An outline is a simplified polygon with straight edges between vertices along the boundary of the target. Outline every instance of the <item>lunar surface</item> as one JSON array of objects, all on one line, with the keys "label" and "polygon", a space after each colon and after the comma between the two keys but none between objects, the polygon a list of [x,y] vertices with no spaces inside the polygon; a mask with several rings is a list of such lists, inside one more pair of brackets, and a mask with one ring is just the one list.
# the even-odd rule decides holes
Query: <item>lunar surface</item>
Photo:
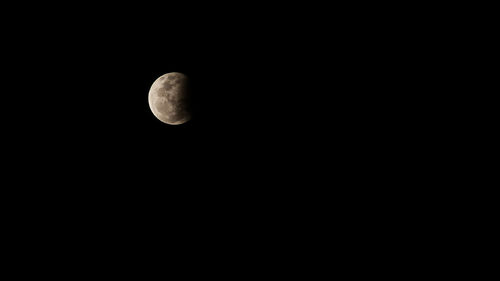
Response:
[{"label": "lunar surface", "polygon": [[191,119],[188,78],[183,73],[173,72],[161,76],[153,83],[149,92],[149,105],[154,115],[161,121],[167,124],[174,125],[183,124]]}]

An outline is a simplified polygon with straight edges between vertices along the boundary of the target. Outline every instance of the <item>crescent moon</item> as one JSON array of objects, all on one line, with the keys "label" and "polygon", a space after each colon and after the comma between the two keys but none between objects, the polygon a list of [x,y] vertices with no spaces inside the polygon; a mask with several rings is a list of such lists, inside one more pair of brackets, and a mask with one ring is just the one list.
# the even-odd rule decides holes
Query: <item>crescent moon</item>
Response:
[{"label": "crescent moon", "polygon": [[150,107],[154,115],[161,121],[167,124],[174,125],[179,125],[185,123],[191,119],[189,89],[188,79],[186,75],[178,72],[171,72],[173,73],[168,73],[161,76],[156,80],[155,80],[150,89],[148,98]]}]

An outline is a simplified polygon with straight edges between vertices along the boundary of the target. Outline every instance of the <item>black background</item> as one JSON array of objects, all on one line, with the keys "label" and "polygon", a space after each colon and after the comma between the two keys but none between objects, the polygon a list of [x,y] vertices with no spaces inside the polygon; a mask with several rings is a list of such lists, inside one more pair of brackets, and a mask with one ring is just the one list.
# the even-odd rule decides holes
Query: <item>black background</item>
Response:
[{"label": "black background", "polygon": [[[353,67],[348,65],[350,54],[344,54],[351,47],[335,39],[339,35],[320,23],[305,25],[300,21],[275,16],[275,12],[250,9],[244,13],[204,12],[202,7],[196,14],[186,7],[159,6],[155,13],[139,8],[85,8],[66,15],[49,13],[12,33],[15,37],[7,54],[12,82],[22,93],[8,96],[9,127],[14,129],[15,144],[24,143],[33,154],[41,153],[40,157],[32,156],[42,163],[50,158],[62,161],[55,167],[67,171],[71,165],[80,166],[90,162],[89,168],[131,171],[139,168],[145,171],[148,167],[165,170],[203,165],[193,173],[209,171],[214,163],[224,163],[225,169],[234,170],[238,166],[229,163],[249,165],[257,160],[257,167],[269,165],[267,160],[277,153],[299,155],[322,141],[320,135],[329,135],[332,128],[344,126],[337,116],[350,121],[355,115],[343,117],[340,111],[347,111],[348,103],[340,104],[347,97],[346,79],[352,80]],[[195,115],[193,121],[181,126],[166,126],[154,118],[148,106],[147,95],[150,86],[157,77],[172,71],[184,72],[192,79],[195,96]],[[100,178],[91,171],[87,178]],[[70,172],[83,173],[80,168]],[[212,12],[218,8],[206,7]],[[171,10],[181,11],[177,16]]]},{"label": "black background", "polygon": [[[289,185],[298,176],[306,182],[320,178],[308,174],[325,173],[325,179],[331,180],[337,168],[355,174],[361,169],[376,170],[376,164],[387,160],[379,155],[405,144],[405,140],[417,137],[408,129],[414,126],[411,114],[417,103],[426,99],[421,82],[435,78],[427,71],[422,71],[416,66],[425,63],[425,50],[432,47],[419,40],[411,23],[411,11],[404,8],[396,14],[381,6],[339,6],[330,8],[274,5],[242,5],[228,9],[222,4],[165,3],[161,5],[69,6],[62,13],[60,7],[31,6],[23,16],[7,21],[17,28],[5,28],[4,68],[8,73],[5,92],[13,93],[3,96],[4,124],[9,149],[23,157],[12,157],[13,167],[35,166],[29,170],[58,183],[72,185],[80,181],[88,185],[132,185],[161,190],[182,190],[183,183],[170,184],[179,176],[184,181],[202,180],[195,186],[240,186],[248,183],[260,187]],[[195,115],[192,121],[181,126],[169,126],[161,123],[151,114],[147,101],[148,88],[159,76],[172,71],[184,72],[192,79],[195,98]],[[50,167],[51,173],[41,172]]]},{"label": "black background", "polygon": [[[402,184],[400,178],[412,170],[405,165],[409,151],[418,153],[420,139],[411,113],[421,96],[419,81],[428,79],[427,72],[409,71],[424,55],[410,49],[421,43],[408,36],[414,28],[396,17],[388,18],[366,6],[334,8],[254,5],[231,7],[225,5],[189,3],[141,7],[122,4],[112,7],[92,6],[67,8],[65,13],[47,8],[30,7],[34,16],[21,16],[15,29],[7,29],[3,68],[9,72],[2,101],[5,174],[13,177],[9,191],[16,195],[3,197],[13,205],[12,214],[24,214],[32,230],[66,228],[67,232],[56,239],[72,239],[81,234],[97,243],[85,242],[83,248],[106,244],[121,251],[143,251],[135,242],[139,240],[147,247],[156,247],[163,236],[171,235],[175,241],[189,240],[190,245],[214,251],[214,241],[238,239],[248,234],[265,239],[271,235],[276,244],[286,248],[286,233],[298,233],[305,229],[313,233],[326,234],[332,213],[338,214],[336,222],[354,227],[359,220],[348,220],[358,215],[370,222],[370,211],[384,209],[382,202],[399,194],[387,186]],[[194,118],[183,126],[169,126],[158,121],[148,107],[148,90],[159,76],[174,71],[190,76],[194,93]],[[133,242],[129,248],[122,246],[126,239]],[[259,243],[253,240],[247,247],[258,247]],[[388,188],[376,189],[375,182]]]},{"label": "black background", "polygon": [[[406,141],[418,137],[409,130],[413,126],[411,113],[421,96],[418,84],[428,74],[408,70],[424,53],[411,51],[419,42],[408,36],[413,30],[412,25],[398,25],[406,13],[390,17],[371,12],[370,7],[338,7],[334,10],[288,6],[249,6],[227,11],[222,5],[207,4],[190,8],[188,3],[174,5],[170,3],[155,8],[140,6],[99,7],[91,6],[72,8],[66,13],[50,11],[42,13],[36,12],[21,19],[17,29],[6,30],[5,69],[9,71],[7,91],[14,93],[4,96],[4,123],[12,171],[25,170],[37,176],[21,178],[71,190],[68,186],[97,190],[88,197],[110,197],[122,195],[132,200],[136,196],[160,201],[171,193],[188,200],[192,194],[233,202],[229,194],[237,192],[242,200],[252,201],[257,198],[275,198],[283,195],[320,197],[318,193],[346,190],[330,190],[324,186],[349,181],[362,181],[380,177],[379,169],[398,164],[404,154],[396,151],[409,148]],[[147,102],[149,87],[159,76],[172,71],[182,72],[190,76],[195,96],[193,120],[181,126],[171,126],[161,123],[152,115]]]}]

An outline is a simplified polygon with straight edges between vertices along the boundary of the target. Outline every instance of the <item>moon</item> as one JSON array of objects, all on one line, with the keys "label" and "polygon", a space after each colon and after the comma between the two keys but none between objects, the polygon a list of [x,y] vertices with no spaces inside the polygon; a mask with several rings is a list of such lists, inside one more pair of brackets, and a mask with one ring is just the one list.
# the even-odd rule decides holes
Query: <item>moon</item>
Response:
[{"label": "moon", "polygon": [[171,72],[161,76],[156,80],[155,80],[150,89],[148,98],[150,107],[154,115],[161,121],[167,124],[174,125],[178,125],[186,123],[191,119],[190,104],[190,98],[188,78],[185,74],[177,72]]}]

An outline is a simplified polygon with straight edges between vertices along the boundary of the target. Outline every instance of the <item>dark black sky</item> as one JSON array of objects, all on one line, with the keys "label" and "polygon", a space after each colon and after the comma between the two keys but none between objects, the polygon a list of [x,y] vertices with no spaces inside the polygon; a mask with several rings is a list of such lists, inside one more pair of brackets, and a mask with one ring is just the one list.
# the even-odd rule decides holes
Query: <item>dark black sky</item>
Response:
[{"label": "dark black sky", "polygon": [[[30,188],[30,192],[64,201],[99,201],[102,206],[138,206],[147,210],[162,207],[164,201],[187,206],[209,206],[215,202],[236,206],[258,201],[266,206],[276,201],[299,205],[324,198],[321,194],[332,192],[329,183],[360,182],[385,175],[378,170],[400,162],[401,153],[388,158],[388,153],[415,136],[404,131],[412,124],[403,117],[411,108],[417,89],[405,67],[418,56],[404,48],[414,44],[402,35],[410,30],[362,9],[338,10],[280,7],[227,9],[214,5],[194,8],[167,6],[161,7],[80,7],[69,13],[42,12],[6,34],[5,68],[9,71],[9,95],[2,96],[3,118],[9,171],[31,176],[15,176],[23,183],[34,179],[40,184],[53,186],[46,193]],[[195,117],[183,126],[169,126],[158,121],[150,111],[147,97],[150,86],[159,76],[172,71],[183,72],[191,78],[195,100]],[[346,189],[334,189],[341,193]]]},{"label": "dark black sky", "polygon": [[[67,14],[48,13],[7,34],[10,81],[19,89],[3,107],[8,107],[10,120],[6,125],[15,131],[13,144],[28,142],[34,154],[56,159],[78,166],[89,160],[102,169],[117,167],[125,172],[150,166],[163,171],[181,170],[190,163],[204,163],[192,173],[209,173],[215,162],[222,163],[219,173],[231,174],[237,170],[251,178],[260,178],[259,173],[250,173],[254,168],[283,166],[294,170],[315,161],[297,159],[334,154],[344,156],[371,146],[379,137],[387,133],[388,109],[404,111],[407,103],[395,108],[391,104],[407,78],[401,70],[405,41],[398,36],[403,30],[389,31],[390,21],[377,21],[377,16],[367,17],[363,10],[346,10],[344,15],[335,12],[304,10],[300,16],[294,13],[294,8],[250,8],[223,13],[216,4],[194,10],[170,5],[153,10],[139,7],[104,8],[80,8]],[[157,77],[173,70],[190,75],[195,95],[195,118],[185,125],[175,127],[162,124],[151,114],[147,101],[149,87]],[[68,166],[61,163],[56,166],[66,171]],[[411,92],[412,85],[404,91]]]},{"label": "dark black sky", "polygon": [[[121,265],[146,263],[149,269],[139,272],[140,277],[165,265],[164,255],[181,262],[198,256],[204,265],[219,253],[238,263],[232,256],[249,253],[273,266],[282,254],[296,260],[324,255],[326,245],[331,242],[351,247],[366,242],[385,246],[376,239],[367,240],[365,234],[377,232],[381,220],[402,213],[396,204],[404,205],[414,197],[404,188],[419,181],[421,171],[429,167],[413,160],[426,154],[425,144],[434,142],[418,132],[424,127],[415,123],[426,118],[426,113],[416,109],[419,103],[433,103],[433,87],[422,87],[430,79],[436,79],[425,65],[425,50],[434,48],[412,37],[412,26],[402,24],[406,9],[391,17],[358,2],[351,7],[302,5],[236,4],[165,2],[161,5],[121,4],[107,7],[93,4],[63,7],[46,3],[4,12],[15,16],[11,20],[4,16],[1,66],[5,73],[1,84],[2,140],[2,206],[13,227],[5,227],[21,243],[13,243],[16,253],[27,256],[34,250],[37,263],[53,253],[63,258],[76,254],[107,266],[114,262]],[[195,111],[193,120],[181,126],[169,126],[158,121],[148,107],[148,90],[159,76],[173,71],[186,73],[192,81]],[[332,238],[340,232],[354,243]],[[308,249],[320,249],[322,254],[300,254]],[[175,247],[181,247],[180,255],[170,253]],[[404,217],[393,222],[398,229]]]}]

